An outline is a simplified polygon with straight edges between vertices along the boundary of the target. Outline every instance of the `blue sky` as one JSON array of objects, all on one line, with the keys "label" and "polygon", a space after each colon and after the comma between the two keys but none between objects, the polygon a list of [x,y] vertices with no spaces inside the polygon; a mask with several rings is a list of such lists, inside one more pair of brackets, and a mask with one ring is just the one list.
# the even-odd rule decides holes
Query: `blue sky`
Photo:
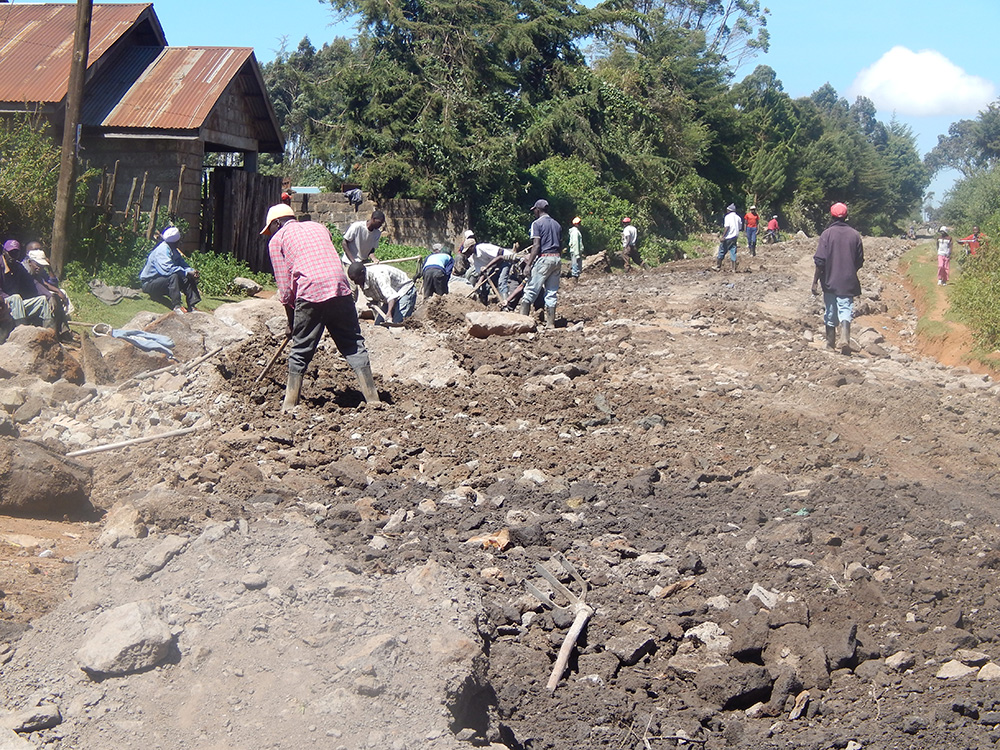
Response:
[{"label": "blue sky", "polygon": [[[977,112],[1000,95],[1000,69],[996,66],[993,37],[1000,25],[1000,0],[955,0],[941,3],[928,0],[840,0],[834,4],[809,0],[762,0],[771,12],[768,25],[771,35],[771,50],[739,70],[738,79],[751,72],[757,63],[771,66],[791,97],[806,96],[827,82],[851,102],[860,93],[872,98],[879,110],[878,118],[886,122],[894,115],[913,129],[921,155],[929,151],[954,120],[974,118]],[[316,47],[338,35],[353,35],[351,23],[333,24],[335,17],[330,4],[314,0],[242,0],[236,5],[218,0],[165,0],[153,4],[170,44],[182,46],[195,45],[253,46],[261,63],[273,59],[284,37],[291,50],[307,35]],[[951,180],[945,176],[930,186],[939,197]]]}]

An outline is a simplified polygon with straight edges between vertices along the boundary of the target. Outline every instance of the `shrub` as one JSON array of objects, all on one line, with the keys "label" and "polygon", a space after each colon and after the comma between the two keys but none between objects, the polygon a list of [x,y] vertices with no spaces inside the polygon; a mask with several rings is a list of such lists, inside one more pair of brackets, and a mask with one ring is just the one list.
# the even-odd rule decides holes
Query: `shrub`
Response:
[{"label": "shrub", "polygon": [[990,248],[979,252],[976,256],[968,258],[963,264],[961,273],[951,284],[951,301],[954,309],[969,327],[977,344],[989,350],[1000,349],[1000,249]]},{"label": "shrub", "polygon": [[[88,292],[88,281],[97,278],[107,284],[135,288],[139,288],[139,275],[155,242],[146,239],[144,233],[135,233],[128,226],[101,225],[74,249],[72,261],[67,264],[64,274],[68,290],[75,293]],[[265,273],[253,273],[245,263],[230,255],[196,251],[186,253],[189,264],[199,271],[199,289],[205,296],[227,296],[243,293],[230,283],[237,275],[250,278],[263,285],[273,285],[273,276]],[[165,208],[161,210],[157,218],[157,226],[165,227],[171,224]],[[184,222],[174,222],[184,236],[188,228]]]},{"label": "shrub", "polygon": [[[13,236],[25,241],[38,239],[47,245],[50,241],[53,223],[61,150],[54,142],[48,122],[36,113],[21,113],[4,119],[0,128],[0,224],[10,233],[0,240]],[[75,205],[82,207],[88,179],[96,172],[85,172],[78,178]]]}]

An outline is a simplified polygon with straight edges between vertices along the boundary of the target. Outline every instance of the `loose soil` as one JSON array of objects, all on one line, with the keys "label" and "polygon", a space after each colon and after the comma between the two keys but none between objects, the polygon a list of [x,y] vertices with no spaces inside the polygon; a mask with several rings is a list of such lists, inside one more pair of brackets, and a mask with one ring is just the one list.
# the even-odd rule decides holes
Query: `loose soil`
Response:
[{"label": "loose soil", "polygon": [[[3,707],[17,710],[43,701],[63,705],[63,724],[27,734],[32,744],[56,747],[374,747],[643,748],[699,745],[708,748],[991,748],[1000,738],[1000,701],[993,681],[939,675],[945,662],[1000,659],[997,493],[997,387],[981,375],[922,357],[914,340],[916,312],[895,265],[911,242],[869,239],[855,336],[863,350],[849,357],[823,349],[820,300],[809,295],[815,241],[797,240],[763,248],[736,273],[713,273],[707,259],[684,260],[649,272],[588,277],[560,290],[559,329],[507,338],[471,339],[462,316],[479,305],[458,296],[435,299],[402,329],[365,328],[384,405],[365,408],[352,375],[330,345],[322,347],[305,379],[303,404],[288,418],[279,412],[284,377],[276,370],[255,393],[251,385],[277,342],[265,328],[173,386],[182,397],[167,407],[152,388],[133,387],[83,408],[76,420],[95,424],[111,411],[164,424],[189,417],[202,428],[184,438],[79,459],[94,469],[93,503],[104,510],[126,501],[138,507],[151,536],[81,551],[100,526],[19,527],[44,542],[5,552],[3,563],[38,570],[4,583],[3,616],[13,655],[1,669]],[[827,648],[816,684],[775,673],[763,694],[721,703],[700,670],[687,673],[673,656],[705,653],[692,633],[710,624],[742,643],[803,627]],[[93,684],[73,665],[73,654],[95,612],[135,598],[158,598],[177,634],[178,652],[150,673]],[[544,684],[573,616],[543,608],[524,588],[558,552],[581,573],[594,613],[554,694]],[[129,574],[152,543],[169,533],[191,538],[191,547],[141,586]],[[726,659],[731,668],[780,662],[791,655],[754,651],[752,645]],[[757,586],[785,602],[770,612],[751,593]],[[262,592],[240,584],[248,574],[268,580]],[[40,548],[54,549],[57,570],[43,567]],[[898,669],[885,661],[902,651],[913,658]],[[26,426],[23,437],[45,435],[41,421]],[[804,688],[810,693],[800,715],[792,709]],[[2,518],[4,533],[28,522]],[[837,638],[851,647],[834,658]]]}]

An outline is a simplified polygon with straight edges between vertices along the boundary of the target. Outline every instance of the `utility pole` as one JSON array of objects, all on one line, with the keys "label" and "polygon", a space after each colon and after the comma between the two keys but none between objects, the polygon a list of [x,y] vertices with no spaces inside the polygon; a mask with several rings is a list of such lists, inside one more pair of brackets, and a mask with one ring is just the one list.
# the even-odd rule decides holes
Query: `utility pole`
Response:
[{"label": "utility pole", "polygon": [[77,0],[77,11],[73,53],[68,83],[60,165],[56,196],[55,213],[52,236],[51,261],[57,276],[61,276],[66,259],[75,188],[75,179],[78,141],[77,136],[89,50],[93,0]]}]

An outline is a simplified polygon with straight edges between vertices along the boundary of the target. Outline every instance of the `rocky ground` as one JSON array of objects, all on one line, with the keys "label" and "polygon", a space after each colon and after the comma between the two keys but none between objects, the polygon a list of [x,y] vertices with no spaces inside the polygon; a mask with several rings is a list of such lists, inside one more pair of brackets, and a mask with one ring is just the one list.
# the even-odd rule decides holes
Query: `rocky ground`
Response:
[{"label": "rocky ground", "polygon": [[[26,335],[0,348],[3,451],[13,457],[0,470],[10,513],[31,514],[32,487],[12,482],[18,467],[48,463],[66,474],[61,485],[87,489],[94,512],[43,528],[5,517],[0,703],[7,711],[0,747],[289,748],[595,747],[882,748],[988,747],[1000,740],[997,465],[998,388],[988,377],[919,357],[913,339],[916,318],[894,267],[910,242],[870,239],[855,336],[862,350],[848,357],[822,349],[819,301],[809,295],[814,241],[797,240],[764,249],[736,274],[711,272],[706,259],[682,261],[651,272],[588,277],[561,290],[558,330],[475,338],[464,314],[479,307],[460,296],[435,299],[402,329],[365,328],[384,405],[365,408],[352,375],[331,347],[320,351],[305,382],[303,403],[290,418],[281,416],[282,367],[254,386],[284,324],[273,303],[252,300],[205,314],[144,321],[175,339],[183,365],[143,379],[164,362],[121,343],[84,344],[79,372]],[[554,691],[545,686],[576,613],[560,591],[546,608],[525,587],[552,592],[541,565],[594,610]],[[62,454],[167,431],[177,436],[64,460]],[[68,599],[48,603],[61,580],[70,581]]]}]

